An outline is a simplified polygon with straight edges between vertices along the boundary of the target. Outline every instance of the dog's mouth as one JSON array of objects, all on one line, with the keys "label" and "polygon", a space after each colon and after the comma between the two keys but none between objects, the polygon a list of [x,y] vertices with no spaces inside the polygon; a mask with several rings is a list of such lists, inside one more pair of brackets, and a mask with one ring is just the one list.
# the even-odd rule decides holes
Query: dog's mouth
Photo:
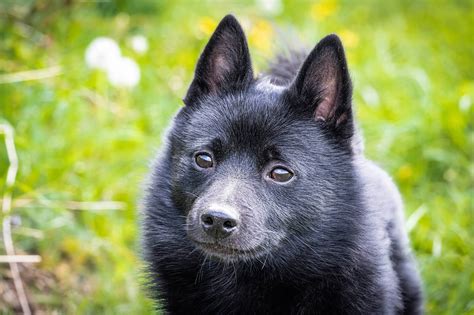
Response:
[{"label": "dog's mouth", "polygon": [[224,245],[219,243],[209,243],[194,241],[198,248],[202,250],[205,254],[226,260],[248,259],[258,257],[266,253],[265,247],[260,245],[253,248],[239,248],[231,246]]}]

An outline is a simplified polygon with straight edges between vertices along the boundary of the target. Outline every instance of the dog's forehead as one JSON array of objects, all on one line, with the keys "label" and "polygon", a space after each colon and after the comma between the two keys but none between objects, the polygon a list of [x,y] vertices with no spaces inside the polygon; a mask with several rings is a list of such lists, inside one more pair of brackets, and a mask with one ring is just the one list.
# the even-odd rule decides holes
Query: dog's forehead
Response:
[{"label": "dog's forehead", "polygon": [[285,86],[278,85],[272,82],[272,81],[271,77],[267,76],[263,76],[265,77],[262,77],[257,81],[255,85],[255,89],[257,92],[264,93],[276,93],[280,94],[285,90]]},{"label": "dog's forehead", "polygon": [[192,124],[194,130],[198,129],[200,134],[205,137],[218,138],[234,144],[242,142],[245,144],[266,143],[272,142],[273,138],[281,136],[285,134],[289,127],[294,122],[290,117],[288,111],[281,102],[279,95],[272,92],[267,92],[256,89],[248,94],[228,97],[218,100],[213,100],[207,103],[199,110],[195,114]]}]

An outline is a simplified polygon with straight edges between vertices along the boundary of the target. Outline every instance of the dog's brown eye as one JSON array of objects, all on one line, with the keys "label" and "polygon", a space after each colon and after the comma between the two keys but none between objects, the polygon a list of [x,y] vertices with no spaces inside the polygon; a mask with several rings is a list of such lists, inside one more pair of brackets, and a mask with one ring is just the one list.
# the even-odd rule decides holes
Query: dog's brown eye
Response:
[{"label": "dog's brown eye", "polygon": [[197,153],[195,157],[195,161],[198,166],[202,168],[209,168],[213,167],[213,160],[210,154],[206,153]]},{"label": "dog's brown eye", "polygon": [[285,168],[281,167],[275,167],[270,173],[270,178],[277,182],[286,182],[290,180],[294,175],[292,172]]}]

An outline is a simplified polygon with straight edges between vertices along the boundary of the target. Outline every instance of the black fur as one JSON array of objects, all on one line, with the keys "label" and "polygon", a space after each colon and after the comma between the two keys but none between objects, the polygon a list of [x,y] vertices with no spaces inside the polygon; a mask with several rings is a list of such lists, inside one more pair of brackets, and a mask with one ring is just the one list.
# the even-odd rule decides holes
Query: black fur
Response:
[{"label": "black fur", "polygon": [[[177,114],[168,133],[161,153],[153,167],[143,211],[143,252],[150,279],[150,292],[160,308],[173,314],[422,314],[421,286],[403,227],[402,209],[396,188],[382,170],[362,157],[351,107],[352,87],[341,42],[336,35],[327,36],[316,46],[303,63],[281,58],[275,62],[267,75],[259,79],[254,78],[244,33],[233,16],[225,16],[199,59],[194,79],[185,99],[186,106]],[[229,209],[239,217],[238,229],[229,237],[217,240],[204,233],[199,217],[207,209],[216,205]],[[295,174],[287,183],[275,183],[269,175],[275,166],[283,166]],[[213,168],[201,169],[195,164],[195,153],[205,151],[214,159]]]}]

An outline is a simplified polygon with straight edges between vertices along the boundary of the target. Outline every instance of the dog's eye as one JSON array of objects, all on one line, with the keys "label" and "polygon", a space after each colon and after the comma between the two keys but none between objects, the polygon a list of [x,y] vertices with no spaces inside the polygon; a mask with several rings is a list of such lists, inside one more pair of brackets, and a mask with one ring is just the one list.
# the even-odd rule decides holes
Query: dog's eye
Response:
[{"label": "dog's eye", "polygon": [[276,167],[271,170],[270,174],[269,174],[271,179],[277,182],[286,182],[290,180],[294,175],[291,171],[283,167]]},{"label": "dog's eye", "polygon": [[210,154],[206,153],[199,153],[195,155],[195,163],[201,168],[210,168],[214,166],[213,160]]}]

